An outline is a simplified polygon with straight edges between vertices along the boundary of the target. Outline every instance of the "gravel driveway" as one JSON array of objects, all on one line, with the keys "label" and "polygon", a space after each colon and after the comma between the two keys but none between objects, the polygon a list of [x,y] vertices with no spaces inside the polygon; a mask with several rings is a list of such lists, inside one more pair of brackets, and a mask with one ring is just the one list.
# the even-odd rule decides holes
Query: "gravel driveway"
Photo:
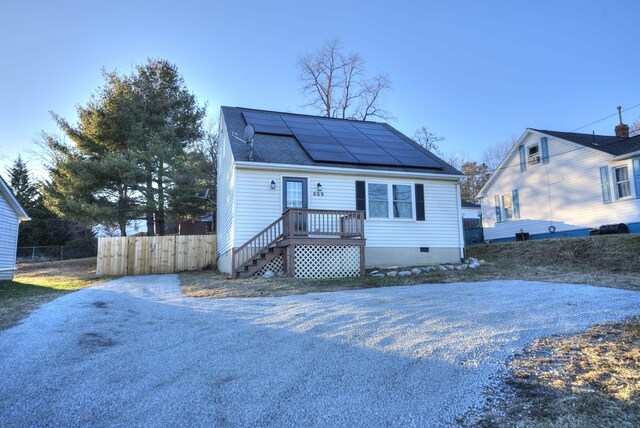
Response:
[{"label": "gravel driveway", "polygon": [[41,307],[20,325],[0,333],[0,426],[102,426],[121,425],[134,426],[451,426],[461,414],[482,402],[483,388],[502,372],[505,359],[531,342],[534,338],[583,329],[594,323],[640,313],[640,292],[586,286],[513,281],[396,287],[272,298],[208,300],[182,297],[175,275],[124,278],[70,294]]}]

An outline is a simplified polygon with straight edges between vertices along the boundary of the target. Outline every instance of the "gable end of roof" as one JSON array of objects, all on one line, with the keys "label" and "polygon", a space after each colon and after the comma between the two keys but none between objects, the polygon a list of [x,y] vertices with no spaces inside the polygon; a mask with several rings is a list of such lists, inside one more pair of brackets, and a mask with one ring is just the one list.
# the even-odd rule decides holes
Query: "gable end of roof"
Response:
[{"label": "gable end of roof", "polygon": [[8,185],[0,175],[0,193],[7,201],[17,215],[20,222],[21,221],[27,221],[31,220],[25,210],[19,202]]}]

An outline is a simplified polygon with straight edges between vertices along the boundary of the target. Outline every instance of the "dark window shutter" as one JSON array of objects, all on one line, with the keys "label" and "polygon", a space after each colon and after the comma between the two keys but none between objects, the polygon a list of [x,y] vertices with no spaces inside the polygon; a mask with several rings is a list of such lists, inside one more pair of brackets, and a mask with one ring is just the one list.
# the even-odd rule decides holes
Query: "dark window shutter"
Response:
[{"label": "dark window shutter", "polygon": [[365,219],[366,217],[366,202],[365,185],[365,181],[356,181],[355,185],[356,189],[356,210],[360,210],[365,211]]},{"label": "dark window shutter", "polygon": [[495,208],[496,218],[496,222],[501,222],[502,220],[501,210],[500,197],[499,195],[495,195]]},{"label": "dark window shutter", "polygon": [[525,148],[522,144],[519,148],[520,167],[521,171],[526,171],[527,165],[526,153]]},{"label": "dark window shutter", "polygon": [[607,204],[611,203],[611,194],[610,189],[609,178],[608,167],[600,167],[601,187],[602,191],[603,203]]},{"label": "dark window shutter", "polygon": [[425,221],[425,214],[424,191],[424,185],[416,183],[415,186],[415,192],[416,214],[416,221]]},{"label": "dark window shutter", "polygon": [[542,160],[543,164],[545,164],[549,163],[549,154],[548,141],[547,137],[542,137],[541,140],[541,146]]},{"label": "dark window shutter", "polygon": [[512,200],[513,214],[515,219],[520,219],[520,211],[519,198],[518,191],[519,190],[515,189],[512,192]]},{"label": "dark window shutter", "polygon": [[636,194],[636,198],[640,198],[640,158],[634,158],[632,161],[633,171],[633,175],[635,184]]}]

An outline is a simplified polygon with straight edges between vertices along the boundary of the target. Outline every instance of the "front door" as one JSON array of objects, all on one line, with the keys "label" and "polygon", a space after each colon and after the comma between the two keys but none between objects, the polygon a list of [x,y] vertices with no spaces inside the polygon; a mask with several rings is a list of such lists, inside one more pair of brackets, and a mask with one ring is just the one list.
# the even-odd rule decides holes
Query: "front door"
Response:
[{"label": "front door", "polygon": [[[291,208],[300,208],[304,209],[308,208],[308,197],[307,193],[308,187],[306,178],[288,177],[283,177],[283,212]],[[294,234],[301,234],[306,235],[306,215],[302,213],[298,213],[294,218],[294,222],[293,226]]]}]

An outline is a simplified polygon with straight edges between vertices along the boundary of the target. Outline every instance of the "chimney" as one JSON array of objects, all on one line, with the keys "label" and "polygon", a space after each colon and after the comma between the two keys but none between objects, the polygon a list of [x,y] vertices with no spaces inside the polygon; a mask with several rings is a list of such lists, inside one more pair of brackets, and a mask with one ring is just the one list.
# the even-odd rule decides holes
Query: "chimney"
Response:
[{"label": "chimney", "polygon": [[618,109],[619,119],[620,123],[615,127],[615,133],[616,137],[623,138],[629,138],[629,126],[625,124],[624,125],[622,121],[621,110],[621,105],[616,108]]}]

